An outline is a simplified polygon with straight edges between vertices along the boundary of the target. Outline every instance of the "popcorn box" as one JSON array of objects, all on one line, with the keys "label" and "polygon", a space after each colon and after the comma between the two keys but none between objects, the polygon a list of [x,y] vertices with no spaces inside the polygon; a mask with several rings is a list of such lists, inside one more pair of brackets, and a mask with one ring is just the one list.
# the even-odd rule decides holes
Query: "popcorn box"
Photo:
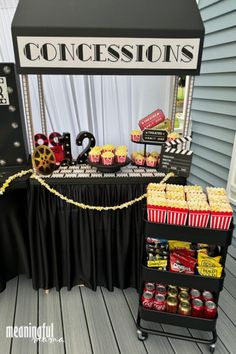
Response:
[{"label": "popcorn box", "polygon": [[147,205],[147,209],[148,221],[153,222],[161,223],[165,223],[167,210],[166,206],[165,206]]},{"label": "popcorn box", "polygon": [[114,157],[101,157],[102,161],[102,164],[105,165],[112,165],[114,161]]},{"label": "popcorn box", "polygon": [[211,211],[210,226],[210,228],[217,229],[227,230],[229,229],[233,214],[232,212],[217,212]]},{"label": "popcorn box", "polygon": [[120,156],[116,156],[117,163],[122,164],[124,164],[126,162],[127,156],[125,155],[121,156],[120,154]]},{"label": "popcorn box", "polygon": [[93,155],[89,155],[89,160],[93,163],[99,163],[100,159],[100,156],[102,155],[98,154],[97,155],[95,154]]},{"label": "popcorn box", "polygon": [[210,215],[210,211],[202,210],[189,210],[189,212],[188,225],[192,227],[198,227],[205,228],[208,226]]},{"label": "popcorn box", "polygon": [[140,166],[144,166],[145,164],[145,158],[141,159],[137,158],[136,157],[134,161],[136,165]]},{"label": "popcorn box", "polygon": [[160,123],[164,121],[165,120],[165,116],[162,110],[158,109],[156,110],[147,116],[141,119],[138,124],[139,124],[140,129],[143,130],[149,128],[151,128]]},{"label": "popcorn box", "polygon": [[167,210],[167,223],[171,224],[180,225],[185,225],[187,221],[188,211],[188,209],[183,209],[179,208],[169,207]]},{"label": "popcorn box", "polygon": [[150,161],[147,159],[146,161],[146,165],[150,167],[155,167],[157,164],[157,160],[155,161]]},{"label": "popcorn box", "polygon": [[131,134],[131,139],[132,141],[139,142],[141,139],[141,134],[139,135],[135,134]]}]

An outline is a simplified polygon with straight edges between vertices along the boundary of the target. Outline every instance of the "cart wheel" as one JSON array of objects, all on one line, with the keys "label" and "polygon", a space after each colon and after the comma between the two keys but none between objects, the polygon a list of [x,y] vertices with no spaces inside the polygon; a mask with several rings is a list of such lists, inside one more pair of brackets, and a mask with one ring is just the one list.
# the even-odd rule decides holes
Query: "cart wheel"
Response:
[{"label": "cart wheel", "polygon": [[211,344],[209,348],[211,353],[214,353],[215,349],[215,346],[217,345],[213,344],[212,345]]},{"label": "cart wheel", "polygon": [[140,341],[144,341],[148,338],[148,334],[145,332],[143,332],[139,330],[137,330],[137,336]]}]

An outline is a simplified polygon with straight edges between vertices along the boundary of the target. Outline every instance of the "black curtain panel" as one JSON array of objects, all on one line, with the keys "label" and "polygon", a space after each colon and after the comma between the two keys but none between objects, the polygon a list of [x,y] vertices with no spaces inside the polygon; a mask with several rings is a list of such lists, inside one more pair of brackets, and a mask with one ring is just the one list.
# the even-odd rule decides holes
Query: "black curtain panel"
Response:
[{"label": "black curtain panel", "polygon": [[[83,210],[65,203],[40,186],[32,184],[29,191],[29,237],[32,267],[32,276],[34,289],[56,287],[58,291],[64,285],[69,289],[74,285],[82,283],[95,290],[97,286],[104,286],[110,290],[115,286],[119,288],[138,287],[141,251],[142,244],[143,208],[143,202],[137,203],[131,207],[117,211],[93,211]],[[53,187],[71,199],[92,205],[107,206],[117,205],[142,195],[145,191],[146,184],[92,184],[88,185],[58,184]]]},{"label": "black curtain panel", "polygon": [[6,286],[6,282],[19,274],[25,274],[29,277],[31,277],[31,267],[29,241],[27,220],[28,222],[28,216],[27,195],[26,188],[20,188],[22,189],[9,190],[2,196],[0,196],[0,270],[0,291],[4,290]]}]

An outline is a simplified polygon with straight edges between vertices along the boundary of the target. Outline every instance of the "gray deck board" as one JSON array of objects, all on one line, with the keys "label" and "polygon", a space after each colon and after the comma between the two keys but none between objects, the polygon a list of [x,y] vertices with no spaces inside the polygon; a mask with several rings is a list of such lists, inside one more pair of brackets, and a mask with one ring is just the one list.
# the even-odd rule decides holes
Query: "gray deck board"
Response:
[{"label": "gray deck board", "polygon": [[[39,318],[38,325],[41,326],[45,323],[47,325],[53,324],[53,334],[55,339],[60,339],[61,337],[64,341],[61,314],[59,294],[56,289],[52,289],[47,296],[43,290],[39,290]],[[64,354],[65,352],[64,346],[64,342],[60,342],[46,343],[39,342],[39,354]]]},{"label": "gray deck board", "polygon": [[[38,292],[32,289],[32,282],[24,276],[20,276],[19,279],[18,293],[16,310],[15,317],[15,321],[14,325],[19,327],[22,326],[29,326],[30,323],[33,326],[37,326],[38,304]],[[12,354],[37,354],[37,343],[35,343],[29,338],[14,338],[12,345]]]},{"label": "gray deck board", "polygon": [[81,296],[80,287],[76,286],[69,292],[65,287],[60,291],[61,295],[61,303],[63,319],[64,331],[64,336],[66,347],[67,354],[92,354],[92,349],[90,341],[89,334],[87,327],[86,319],[85,315]]},{"label": "gray deck board", "polygon": [[[141,342],[137,339],[135,322],[138,308],[138,295],[135,289],[127,289],[123,291],[115,288],[114,293],[99,287],[96,292],[84,287],[75,287],[70,291],[64,288],[59,293],[53,288],[47,296],[42,290],[38,292],[32,289],[32,281],[21,275],[18,282],[18,277],[8,282],[6,290],[0,294],[0,353],[9,354],[113,354],[121,353],[128,354],[200,354],[207,354],[209,350],[207,345],[201,344],[196,344],[185,341],[157,336],[151,334],[145,342]],[[236,354],[236,250],[231,247],[227,258],[225,283],[219,299],[219,316],[217,321],[218,341],[216,347],[215,354]],[[52,344],[44,343],[35,344],[29,339],[16,338],[6,339],[6,326],[13,325],[17,326],[50,324],[54,322],[54,338],[63,338],[65,343],[56,343]],[[201,331],[142,321],[142,325],[150,329],[157,329],[175,333],[185,334],[207,339],[211,334]]]},{"label": "gray deck board", "polygon": [[115,333],[119,346],[121,353],[147,354],[147,352],[143,342],[137,341],[136,330],[136,326],[134,321],[132,317],[128,306],[125,300],[123,292],[115,287],[114,292],[110,292],[106,289],[102,289],[106,304],[109,314]]},{"label": "gray deck board", "polygon": [[96,292],[84,287],[81,288],[83,302],[84,302],[85,309],[90,336],[94,353],[99,354],[110,353],[115,354],[120,352],[117,343],[115,335],[113,331],[103,298],[100,288],[98,288]]},{"label": "gray deck board", "polygon": [[234,297],[225,289],[221,292],[219,299],[219,304],[221,308],[234,325],[235,327],[236,313],[236,306]]},{"label": "gray deck board", "polygon": [[[201,353],[201,351],[196,343],[187,342],[187,341],[170,338],[170,341],[174,349],[176,354],[190,354],[188,353],[194,354]],[[187,330],[189,329],[174,326],[170,325],[163,325],[164,332],[165,331],[171,333],[185,335],[189,336],[190,334],[191,333]]]},{"label": "gray deck board", "polygon": [[[168,339],[164,337],[160,336],[150,335],[146,341],[145,342],[145,346],[148,351],[148,353],[152,353],[154,352],[157,354],[170,354],[174,353],[174,351]],[[136,290],[130,288],[123,291],[127,300],[134,319],[136,320],[138,309],[138,294]],[[142,321],[142,326],[143,326],[150,329],[162,330],[162,328],[159,324],[145,321]]]},{"label": "gray deck board", "polygon": [[231,272],[226,269],[226,275],[224,283],[224,286],[230,294],[234,297],[234,298],[236,302],[236,278]]},{"label": "gray deck board", "polygon": [[218,310],[219,318],[217,322],[217,330],[220,337],[223,340],[224,344],[231,354],[236,354],[236,331],[235,327],[222,310],[219,308]]},{"label": "gray deck board", "polygon": [[4,292],[0,293],[0,339],[1,351],[4,353],[8,353],[10,352],[11,342],[11,338],[7,338],[6,335],[6,327],[8,326],[12,326],[13,324],[14,316],[15,304],[17,293],[17,284],[18,278],[14,278],[14,279],[8,282],[6,290]]}]

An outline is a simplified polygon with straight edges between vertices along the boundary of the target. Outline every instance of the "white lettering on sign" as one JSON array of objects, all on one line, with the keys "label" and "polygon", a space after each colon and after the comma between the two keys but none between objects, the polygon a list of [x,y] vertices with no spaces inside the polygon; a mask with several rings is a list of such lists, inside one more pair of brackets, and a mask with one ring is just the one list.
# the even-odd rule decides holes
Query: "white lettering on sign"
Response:
[{"label": "white lettering on sign", "polygon": [[7,89],[7,85],[6,78],[4,77],[0,77],[0,105],[9,105],[9,98]]},{"label": "white lettering on sign", "polygon": [[134,69],[197,69],[200,42],[199,38],[115,38],[69,37],[32,37],[18,36],[17,39],[20,67],[67,68],[75,68]]}]

